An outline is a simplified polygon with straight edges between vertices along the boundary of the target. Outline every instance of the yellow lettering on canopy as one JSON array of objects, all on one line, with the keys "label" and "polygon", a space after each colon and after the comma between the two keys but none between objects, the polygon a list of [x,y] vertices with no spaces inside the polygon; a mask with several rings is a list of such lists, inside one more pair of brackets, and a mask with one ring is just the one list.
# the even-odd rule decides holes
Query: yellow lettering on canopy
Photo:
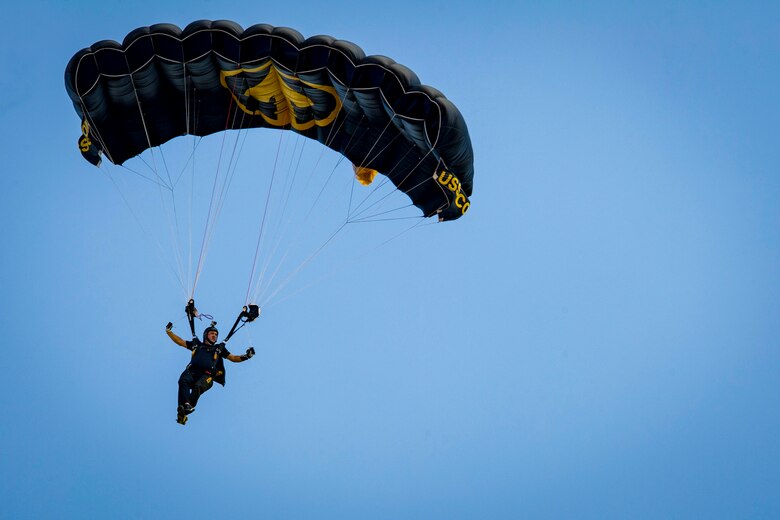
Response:
[{"label": "yellow lettering on canopy", "polygon": [[89,137],[89,125],[87,121],[83,120],[81,128],[83,137],[79,141],[79,147],[82,152],[88,152],[92,144],[91,140]]},{"label": "yellow lettering on canopy", "polygon": [[468,210],[470,206],[468,199],[462,190],[462,186],[458,178],[453,174],[444,170],[439,174],[434,176],[441,185],[446,187],[450,191],[455,194],[455,200],[454,202],[457,208],[461,209],[461,214],[465,214]]}]

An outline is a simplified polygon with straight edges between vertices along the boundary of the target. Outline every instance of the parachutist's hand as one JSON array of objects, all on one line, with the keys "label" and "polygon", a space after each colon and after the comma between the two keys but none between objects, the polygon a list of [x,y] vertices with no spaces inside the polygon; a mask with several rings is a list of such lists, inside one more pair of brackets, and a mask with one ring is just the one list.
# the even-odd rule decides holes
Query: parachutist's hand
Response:
[{"label": "parachutist's hand", "polygon": [[245,360],[247,360],[249,359],[255,355],[255,351],[253,347],[251,347],[247,349],[245,355],[241,357]]},{"label": "parachutist's hand", "polygon": [[166,326],[166,331],[171,331],[171,330],[173,326],[172,322],[168,322]]}]

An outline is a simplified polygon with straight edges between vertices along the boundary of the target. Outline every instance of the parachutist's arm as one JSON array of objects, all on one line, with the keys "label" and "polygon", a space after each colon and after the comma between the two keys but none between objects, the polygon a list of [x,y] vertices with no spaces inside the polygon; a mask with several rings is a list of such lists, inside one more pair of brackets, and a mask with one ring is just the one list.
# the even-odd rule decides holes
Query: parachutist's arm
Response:
[{"label": "parachutist's arm", "polygon": [[239,356],[231,354],[227,356],[227,359],[233,362],[239,363],[247,360],[254,356],[255,352],[254,347],[247,348],[246,354]]},{"label": "parachutist's arm", "polygon": [[183,347],[186,348],[186,341],[181,338],[174,333],[170,329],[166,329],[166,333],[171,340],[178,345]]}]

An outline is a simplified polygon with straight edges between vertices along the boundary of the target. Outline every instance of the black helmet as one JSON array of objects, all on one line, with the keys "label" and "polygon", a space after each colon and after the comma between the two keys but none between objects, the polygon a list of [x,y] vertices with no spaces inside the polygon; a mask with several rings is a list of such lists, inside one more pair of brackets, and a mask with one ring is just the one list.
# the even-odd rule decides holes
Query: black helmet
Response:
[{"label": "black helmet", "polygon": [[219,332],[217,328],[212,324],[204,330],[203,335],[203,342],[205,343],[207,340],[207,336],[209,332],[213,331],[217,332],[218,336]]}]

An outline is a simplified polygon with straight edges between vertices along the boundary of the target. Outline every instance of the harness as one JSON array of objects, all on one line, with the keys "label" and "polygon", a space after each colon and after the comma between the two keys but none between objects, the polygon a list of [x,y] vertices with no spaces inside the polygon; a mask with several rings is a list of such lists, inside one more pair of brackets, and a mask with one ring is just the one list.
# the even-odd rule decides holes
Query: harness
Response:
[{"label": "harness", "polygon": [[[211,364],[206,370],[198,366],[198,371],[201,371],[208,376],[207,382],[211,382],[212,379],[216,379],[220,376],[224,375],[225,372],[217,369],[219,361],[220,361],[221,353],[224,347],[224,343],[222,343],[211,345],[206,345],[200,342],[192,349],[192,359],[194,359],[198,352],[201,351],[209,352],[213,349],[213,355],[211,360]],[[192,367],[192,361],[187,368],[189,371]]]}]

